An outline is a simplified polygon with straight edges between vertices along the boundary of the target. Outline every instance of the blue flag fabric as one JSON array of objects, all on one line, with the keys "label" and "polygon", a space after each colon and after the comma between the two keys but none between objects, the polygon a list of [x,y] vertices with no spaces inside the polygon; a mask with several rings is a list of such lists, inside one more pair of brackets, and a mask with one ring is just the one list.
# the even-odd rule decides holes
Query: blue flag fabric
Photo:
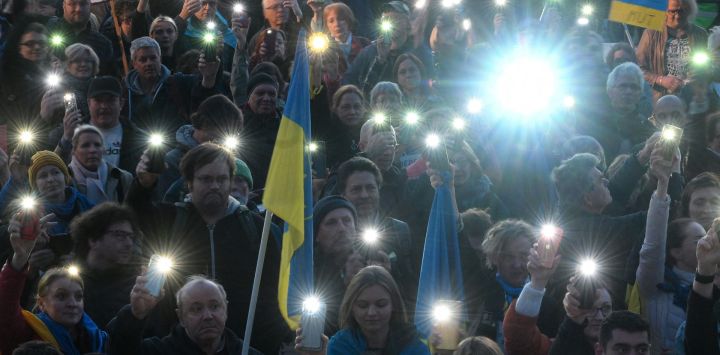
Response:
[{"label": "blue flag fabric", "polygon": [[[419,282],[415,320],[416,327],[420,335],[426,339],[430,338],[432,327],[432,310],[437,300],[459,301],[464,302],[464,292],[457,227],[457,216],[453,207],[452,195],[449,188],[445,183],[437,187],[429,217],[426,235]],[[443,181],[450,181],[450,172],[441,172]]]}]

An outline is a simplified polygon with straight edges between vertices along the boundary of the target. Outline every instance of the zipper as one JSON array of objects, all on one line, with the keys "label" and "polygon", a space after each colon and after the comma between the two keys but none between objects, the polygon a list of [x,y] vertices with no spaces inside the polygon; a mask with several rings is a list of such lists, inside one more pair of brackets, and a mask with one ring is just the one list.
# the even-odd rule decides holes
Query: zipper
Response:
[{"label": "zipper", "polygon": [[215,253],[214,236],[214,232],[215,224],[208,224],[207,228],[209,232],[210,245],[211,259],[211,279],[216,279],[216,266]]}]

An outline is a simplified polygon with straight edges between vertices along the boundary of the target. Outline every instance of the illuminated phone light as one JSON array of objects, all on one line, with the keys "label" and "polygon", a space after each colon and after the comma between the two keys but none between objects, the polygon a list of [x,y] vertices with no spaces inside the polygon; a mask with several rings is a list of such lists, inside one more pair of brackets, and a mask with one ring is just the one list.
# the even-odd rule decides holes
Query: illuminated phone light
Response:
[{"label": "illuminated phone light", "polygon": [[372,119],[375,125],[381,125],[385,124],[388,120],[388,119],[387,115],[383,112],[378,112],[373,115]]},{"label": "illuminated phone light", "polygon": [[316,152],[319,148],[318,144],[314,142],[312,142],[308,144],[308,151],[310,151],[312,153]]},{"label": "illuminated phone light", "polygon": [[20,199],[20,203],[19,203],[21,208],[26,211],[30,211],[34,209],[37,205],[37,201],[34,197],[30,196],[25,196]]},{"label": "illuminated phone light", "polygon": [[582,260],[578,268],[581,274],[586,277],[592,277],[597,273],[598,267],[597,263],[594,260],[590,259],[585,259],[583,260]]},{"label": "illuminated phone light", "polygon": [[495,0],[495,5],[499,7],[503,7],[507,5],[507,0]]},{"label": "illuminated phone light", "polygon": [[460,131],[464,129],[467,125],[467,122],[462,118],[458,117],[453,119],[452,124],[453,129]]},{"label": "illuminated phone light", "polygon": [[453,317],[453,312],[449,306],[445,304],[439,304],[433,307],[432,314],[434,320],[440,323],[449,322]]},{"label": "illuminated phone light", "polygon": [[227,149],[232,150],[234,150],[238,148],[240,144],[240,139],[234,136],[229,136],[225,138],[223,142],[223,146]]},{"label": "illuminated phone light", "polygon": [[546,224],[541,227],[541,236],[544,238],[553,238],[557,236],[558,232],[558,228],[555,226],[550,224]]},{"label": "illuminated phone light", "polygon": [[241,13],[245,11],[244,6],[240,3],[235,3],[233,6],[233,12],[236,13]]},{"label": "illuminated phone light", "polygon": [[310,314],[312,314],[316,313],[321,310],[322,306],[322,303],[318,297],[314,296],[310,296],[310,297],[305,298],[302,305],[303,312]]},{"label": "illuminated phone light", "polygon": [[365,243],[372,245],[376,243],[377,243],[380,238],[380,234],[377,229],[371,228],[364,230],[362,234],[362,238]]},{"label": "illuminated phone light", "polygon": [[567,108],[572,108],[575,106],[576,102],[574,97],[568,95],[563,98],[563,105]]},{"label": "illuminated phone light", "polygon": [[19,135],[19,139],[20,143],[25,144],[30,144],[33,142],[34,138],[34,134],[33,132],[28,130],[23,130],[25,131],[21,131]]},{"label": "illuminated phone light", "polygon": [[425,140],[425,143],[428,148],[434,149],[440,146],[441,140],[439,136],[437,134],[431,133],[432,134],[428,134]]},{"label": "illuminated phone light", "polygon": [[209,30],[215,30],[217,26],[215,22],[211,21],[210,21],[206,24],[206,28]]},{"label": "illuminated phone light", "polygon": [[327,35],[321,32],[317,32],[310,35],[309,37],[310,49],[315,52],[322,52],[326,51],[329,47],[330,43],[329,39]]},{"label": "illuminated phone light", "polygon": [[57,74],[49,74],[46,79],[46,84],[51,87],[54,87],[60,84],[61,82],[61,77]]},{"label": "illuminated phone light", "polygon": [[174,265],[174,261],[170,258],[165,256],[160,256],[157,260],[156,264],[155,265],[155,270],[160,273],[164,274],[169,273],[172,269]]},{"label": "illuminated phone light", "polygon": [[468,101],[466,109],[469,113],[473,114],[477,114],[481,112],[482,110],[483,105],[481,100],[476,98],[472,98],[468,100]]},{"label": "illuminated phone light", "polygon": [[472,27],[472,23],[470,19],[464,19],[462,22],[462,27],[465,31],[469,31]]},{"label": "illuminated phone light", "polygon": [[594,7],[590,4],[586,4],[582,6],[581,10],[581,14],[585,16],[590,16],[592,15],[594,11]]},{"label": "illuminated phone light", "polygon": [[80,275],[80,270],[78,266],[74,265],[70,265],[66,267],[68,273],[72,276],[76,277]]},{"label": "illuminated phone light", "polygon": [[414,112],[408,112],[405,117],[405,122],[410,125],[414,125],[418,123],[420,121],[420,117],[418,113]]},{"label": "illuminated phone light", "polygon": [[152,134],[151,134],[148,141],[150,145],[154,147],[158,147],[164,144],[164,139],[163,135],[156,133]]},{"label": "illuminated phone light", "polygon": [[581,17],[577,19],[577,24],[581,26],[585,26],[589,25],[589,19],[586,17]]},{"label": "illuminated phone light", "polygon": [[705,65],[710,61],[710,57],[707,53],[703,52],[699,52],[694,55],[693,56],[692,60],[694,64],[699,65]]},{"label": "illuminated phone light", "polygon": [[55,47],[59,47],[60,46],[64,43],[64,39],[62,35],[58,34],[55,34],[50,37],[50,42],[51,46]]},{"label": "illuminated phone light", "polygon": [[383,33],[387,33],[391,32],[393,28],[393,23],[388,20],[383,20],[380,25],[380,28]]},{"label": "illuminated phone light", "polygon": [[427,5],[427,1],[425,0],[417,0],[415,3],[415,7],[419,9],[423,8]]}]

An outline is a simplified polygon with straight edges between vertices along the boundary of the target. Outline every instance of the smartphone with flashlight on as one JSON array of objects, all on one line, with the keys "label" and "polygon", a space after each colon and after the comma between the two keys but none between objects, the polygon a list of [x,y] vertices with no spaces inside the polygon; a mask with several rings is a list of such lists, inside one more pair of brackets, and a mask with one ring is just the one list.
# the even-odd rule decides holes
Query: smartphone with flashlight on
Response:
[{"label": "smartphone with flashlight on", "polygon": [[326,143],[323,141],[318,141],[314,143],[316,146],[311,156],[312,166],[316,178],[327,178],[327,160]]},{"label": "smartphone with flashlight on", "polygon": [[40,217],[42,212],[34,199],[28,197],[23,199],[21,208],[18,212],[18,217],[21,223],[20,234],[21,239],[30,240],[35,240],[40,230]]},{"label": "smartphone with flashlight on", "polygon": [[683,129],[679,127],[669,124],[665,124],[662,129],[661,134],[661,146],[665,159],[672,160],[677,148],[678,148],[683,134]]},{"label": "smartphone with flashlight on", "polygon": [[563,236],[563,230],[553,225],[546,225],[542,227],[540,237],[538,241],[538,252],[541,265],[547,268],[552,268],[561,241]]},{"label": "smartphone with flashlight on", "polygon": [[65,113],[69,112],[74,111],[78,109],[76,97],[74,93],[66,93],[64,96],[64,101]]},{"label": "smartphone with flashlight on", "polygon": [[212,31],[206,34],[206,40],[203,44],[203,51],[204,57],[206,62],[217,62],[217,47],[218,45],[216,40],[217,38],[215,33]]},{"label": "smartphone with flashlight on", "polygon": [[165,170],[165,162],[164,160],[167,148],[166,144],[164,143],[164,139],[161,135],[157,134],[152,134],[149,140],[149,147],[147,152],[149,160],[148,172],[155,174],[162,174]]},{"label": "smartphone with flashlight on", "polygon": [[153,254],[148,264],[148,269],[146,274],[147,282],[145,286],[150,294],[155,297],[159,297],[166,280],[168,274],[172,267],[172,262],[166,257],[155,254]]},{"label": "smartphone with flashlight on", "polygon": [[428,161],[429,159],[431,169],[439,172],[442,171],[450,171],[450,163],[448,155],[446,146],[441,142],[437,147],[427,149]]},{"label": "smartphone with flashlight on", "polygon": [[584,260],[579,266],[575,276],[574,285],[580,294],[580,309],[592,309],[595,301],[595,296],[596,290],[600,287],[597,272],[597,266],[595,262],[590,260]]},{"label": "smartphone with flashlight on", "polygon": [[433,311],[433,316],[435,323],[435,329],[442,342],[435,347],[439,350],[456,350],[460,339],[460,335],[459,331],[460,323],[459,315],[462,307],[462,303],[458,301],[441,300],[437,302]]},{"label": "smartphone with flashlight on", "polygon": [[277,30],[268,29],[265,34],[263,41],[264,46],[265,44],[266,53],[265,58],[272,58],[275,56],[277,40],[278,32]]},{"label": "smartphone with flashlight on", "polygon": [[316,300],[306,300],[303,304],[303,308],[301,317],[302,335],[303,339],[300,345],[300,349],[307,351],[318,351],[322,350],[322,336],[323,336],[326,313],[325,306],[319,300],[315,299]]}]

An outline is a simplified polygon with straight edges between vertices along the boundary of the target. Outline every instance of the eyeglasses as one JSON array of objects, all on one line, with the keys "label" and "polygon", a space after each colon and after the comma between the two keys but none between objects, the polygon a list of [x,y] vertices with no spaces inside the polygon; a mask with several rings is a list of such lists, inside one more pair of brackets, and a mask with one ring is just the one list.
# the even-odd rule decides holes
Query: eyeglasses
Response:
[{"label": "eyeglasses", "polygon": [[681,8],[679,9],[669,9],[668,8],[667,13],[674,15],[681,15],[685,14],[686,10],[687,9]]},{"label": "eyeglasses", "polygon": [[592,309],[593,311],[592,315],[594,316],[597,315],[598,312],[600,312],[603,317],[607,317],[612,311],[612,307],[609,305],[604,305],[601,307]]},{"label": "eyeglasses", "polygon": [[36,40],[31,40],[29,41],[28,41],[20,43],[21,46],[29,47],[33,47],[38,46],[42,48],[43,48],[47,47],[48,43],[46,41]]}]

